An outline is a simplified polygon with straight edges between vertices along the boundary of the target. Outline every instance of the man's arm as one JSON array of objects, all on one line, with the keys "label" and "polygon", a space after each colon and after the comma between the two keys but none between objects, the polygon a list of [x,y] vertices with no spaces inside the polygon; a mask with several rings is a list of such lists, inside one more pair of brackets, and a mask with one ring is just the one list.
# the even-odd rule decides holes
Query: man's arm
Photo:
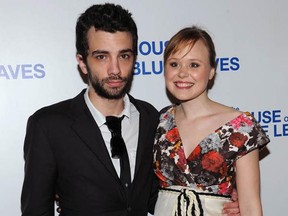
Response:
[{"label": "man's arm", "polygon": [[159,182],[156,176],[153,171],[153,180],[151,192],[149,202],[149,213],[154,214],[154,210],[156,202],[158,197],[159,183]]},{"label": "man's arm", "polygon": [[234,189],[232,193],[232,201],[234,202],[225,203],[223,207],[223,214],[226,216],[241,216],[240,213],[240,211],[238,199],[238,194],[236,190]]},{"label": "man's arm", "polygon": [[21,198],[21,206],[22,216],[54,216],[54,205],[55,183],[55,162],[53,156],[47,137],[47,131],[45,131],[39,122],[32,117],[28,121],[26,135],[24,145],[25,174]]}]

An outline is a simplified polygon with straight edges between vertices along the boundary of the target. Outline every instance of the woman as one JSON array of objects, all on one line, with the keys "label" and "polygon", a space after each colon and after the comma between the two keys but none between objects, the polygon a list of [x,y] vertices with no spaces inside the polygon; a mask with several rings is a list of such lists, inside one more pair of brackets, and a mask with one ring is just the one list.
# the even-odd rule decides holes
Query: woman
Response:
[{"label": "woman", "polygon": [[168,43],[164,53],[165,79],[167,90],[176,101],[176,103],[167,107],[162,110],[155,140],[154,151],[154,164],[155,172],[159,180],[161,188],[155,209],[155,215],[161,215],[165,216],[172,215],[203,215],[208,216],[222,215],[223,203],[229,202],[233,188],[237,185],[238,196],[241,216],[251,215],[255,216],[262,215],[260,196],[259,150],[270,141],[263,130],[250,113],[243,113],[232,108],[216,102],[210,99],[207,92],[215,77],[216,69],[216,53],[212,39],[206,31],[194,26],[180,30]]}]

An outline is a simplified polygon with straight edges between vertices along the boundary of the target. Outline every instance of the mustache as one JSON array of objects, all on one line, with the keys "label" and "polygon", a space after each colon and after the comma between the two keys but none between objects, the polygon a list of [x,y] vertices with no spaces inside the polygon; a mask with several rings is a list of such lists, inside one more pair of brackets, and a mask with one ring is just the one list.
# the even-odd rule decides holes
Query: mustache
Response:
[{"label": "mustache", "polygon": [[106,82],[114,80],[128,81],[128,77],[122,77],[119,75],[112,75],[102,80],[104,82]]}]

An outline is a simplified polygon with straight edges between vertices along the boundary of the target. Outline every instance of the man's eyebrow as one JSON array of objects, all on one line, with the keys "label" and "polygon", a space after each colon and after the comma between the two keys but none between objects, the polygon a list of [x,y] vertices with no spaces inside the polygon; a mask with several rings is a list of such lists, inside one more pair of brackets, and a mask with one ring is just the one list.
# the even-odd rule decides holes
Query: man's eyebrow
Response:
[{"label": "man's eyebrow", "polygon": [[125,49],[120,51],[120,53],[124,53],[129,52],[133,53],[133,50],[129,48],[130,49]]},{"label": "man's eyebrow", "polygon": [[105,50],[96,50],[92,51],[91,55],[92,53],[92,56],[96,54],[108,54],[109,52]]},{"label": "man's eyebrow", "polygon": [[[110,52],[106,50],[95,50],[93,51],[92,52],[92,56],[96,54],[107,54]],[[119,53],[125,53],[129,52],[133,53],[133,50],[129,48],[128,49],[124,49],[119,51]]]}]

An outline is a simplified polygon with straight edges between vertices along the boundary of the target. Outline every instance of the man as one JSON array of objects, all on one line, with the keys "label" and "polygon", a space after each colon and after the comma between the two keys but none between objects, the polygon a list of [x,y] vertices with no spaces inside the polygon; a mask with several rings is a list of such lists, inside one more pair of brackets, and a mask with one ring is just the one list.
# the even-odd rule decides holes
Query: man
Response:
[{"label": "man", "polygon": [[[131,85],[133,69],[136,59],[138,38],[136,25],[129,12],[118,5],[108,4],[90,6],[79,18],[76,27],[76,44],[78,65],[81,71],[88,78],[88,88],[74,98],[39,110],[29,118],[24,146],[25,172],[21,201],[22,216],[47,216],[54,215],[54,198],[56,193],[59,197],[60,215],[79,216],[97,215],[102,216],[120,216],[124,215],[139,216],[146,216],[148,211],[152,213],[157,196],[157,182],[154,178],[152,166],[152,152],[155,130],[158,123],[158,112],[152,105],[134,98],[128,94]],[[129,182],[122,183],[122,172],[124,156],[114,157],[112,139],[122,135],[111,130],[107,116],[113,116],[122,117],[122,134],[128,153],[130,172]]]},{"label": "man", "polygon": [[[41,109],[29,118],[24,147],[25,167],[25,176],[22,194],[22,216],[54,215],[54,197],[56,192],[59,197],[59,204],[61,208],[61,215],[77,216],[100,215],[110,216],[129,215],[138,216],[147,215],[148,210],[153,211],[152,184],[154,175],[152,168],[152,148],[155,131],[158,121],[158,112],[151,104],[138,100],[127,94],[131,84],[134,64],[136,59],[137,47],[137,28],[129,12],[118,6],[110,4],[94,5],[79,17],[76,28],[76,36],[77,58],[80,69],[88,78],[88,89],[83,91],[75,98]],[[120,160],[111,158],[110,145],[110,139],[111,135],[107,127],[105,116],[124,116],[122,123],[122,134],[127,147],[131,169],[130,168],[132,182],[127,192],[120,180]]]}]

